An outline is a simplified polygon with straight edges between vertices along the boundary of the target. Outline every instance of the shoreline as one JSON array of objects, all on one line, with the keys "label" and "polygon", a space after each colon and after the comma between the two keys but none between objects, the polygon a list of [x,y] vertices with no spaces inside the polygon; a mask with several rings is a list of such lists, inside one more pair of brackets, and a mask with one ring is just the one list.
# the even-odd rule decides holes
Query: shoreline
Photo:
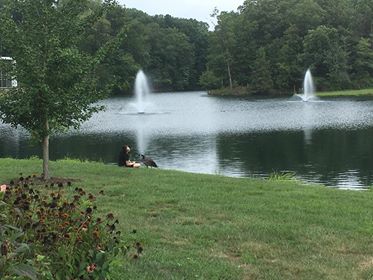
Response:
[{"label": "shoreline", "polygon": [[[342,185],[326,185],[321,182],[316,182],[308,181],[304,178],[299,178],[296,173],[288,172],[276,172],[261,176],[247,176],[213,173],[190,171],[187,170],[175,169],[155,168],[158,172],[170,172],[184,174],[189,174],[195,176],[212,176],[218,178],[225,178],[235,180],[248,180],[269,182],[270,181],[284,181],[295,182],[302,186],[316,186],[330,189],[334,189],[344,191],[365,191],[370,190],[373,186],[365,185],[354,185],[350,186]],[[65,161],[77,163],[82,164],[94,164],[112,167],[116,169],[120,170],[115,162],[109,162],[89,160],[83,160],[72,158],[66,158],[62,159],[50,160],[50,163],[54,164]],[[42,159],[36,156],[31,156],[30,158],[26,158],[22,159],[9,157],[0,158],[0,167],[1,165],[1,161],[7,160],[16,161],[38,161],[42,162]],[[145,166],[141,166],[140,169],[147,170],[153,170],[154,168],[147,168]],[[0,179],[0,184],[7,183],[1,181],[1,176]]]},{"label": "shoreline", "polygon": [[[280,93],[256,94],[248,93],[246,89],[242,88],[233,88],[235,89],[223,88],[225,89],[211,90],[207,90],[208,96],[215,97],[231,97],[254,98],[252,99],[259,98],[264,98],[262,99],[271,98],[279,98],[290,97],[294,95],[294,93],[288,94],[290,93]],[[349,90],[333,91],[317,92],[316,90],[315,96],[322,98],[337,98],[342,97],[340,98],[346,97],[350,98],[357,97],[361,98],[362,97],[373,97],[373,88],[366,88],[368,89]]]}]

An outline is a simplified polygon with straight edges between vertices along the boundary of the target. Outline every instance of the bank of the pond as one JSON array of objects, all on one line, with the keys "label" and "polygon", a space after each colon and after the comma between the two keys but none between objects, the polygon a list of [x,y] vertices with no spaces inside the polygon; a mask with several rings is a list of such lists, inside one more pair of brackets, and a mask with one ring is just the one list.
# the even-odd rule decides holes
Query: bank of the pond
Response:
[{"label": "bank of the pond", "polygon": [[[307,186],[295,181],[273,181],[231,178],[219,176],[193,174],[174,171],[150,169],[124,169],[99,163],[65,160],[50,163],[53,176],[81,179],[71,187],[82,186],[95,194],[104,188],[106,195],[98,198],[98,209],[104,213],[113,212],[120,220],[120,226],[128,242],[138,240],[144,244],[144,255],[139,259],[118,259],[112,275],[114,279],[370,279],[373,275],[373,243],[372,204],[373,192],[342,191],[318,186]],[[22,174],[40,173],[41,163],[38,159],[24,160],[0,159],[0,184]]]},{"label": "bank of the pond", "polygon": [[[294,95],[291,93],[273,93],[256,95],[251,93],[244,87],[238,87],[233,89],[225,88],[207,91],[210,96],[220,96],[243,97],[269,97],[267,98],[274,97],[283,97],[290,96]],[[323,92],[318,92],[315,94],[319,97],[331,98],[346,97],[373,97],[373,88],[368,88],[370,89],[350,90],[333,91]]]},{"label": "bank of the pond", "polygon": [[217,89],[212,90],[208,90],[208,95],[212,96],[231,97],[240,97],[261,98],[282,97],[291,96],[291,94],[287,93],[281,92],[274,90],[270,92],[266,93],[257,93],[253,92],[249,89],[246,87],[241,86],[237,86],[237,87],[230,88],[228,87]]},{"label": "bank of the pond", "polygon": [[370,89],[352,90],[335,91],[325,92],[317,92],[316,95],[320,97],[373,97],[373,90],[371,87]]},{"label": "bank of the pond", "polygon": [[208,95],[213,96],[252,96],[252,95],[248,90],[246,87],[236,87],[232,88],[223,88],[211,90],[208,91]]}]

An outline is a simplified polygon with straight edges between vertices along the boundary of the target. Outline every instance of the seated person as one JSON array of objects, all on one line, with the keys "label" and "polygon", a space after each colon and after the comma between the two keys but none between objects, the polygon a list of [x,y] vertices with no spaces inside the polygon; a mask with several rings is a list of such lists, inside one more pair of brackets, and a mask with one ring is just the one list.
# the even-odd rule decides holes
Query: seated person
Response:
[{"label": "seated person", "polygon": [[118,166],[122,167],[126,167],[139,168],[140,166],[140,164],[130,160],[129,158],[129,154],[131,150],[129,146],[128,145],[124,145],[121,150],[119,154],[118,162]]}]

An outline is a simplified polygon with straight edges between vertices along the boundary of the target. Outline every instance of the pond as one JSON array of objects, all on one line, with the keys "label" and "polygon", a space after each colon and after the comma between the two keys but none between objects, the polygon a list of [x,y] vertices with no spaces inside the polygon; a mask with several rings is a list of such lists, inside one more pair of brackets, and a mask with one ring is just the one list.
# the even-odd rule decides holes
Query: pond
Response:
[{"label": "pond", "polygon": [[[100,160],[106,163],[115,163],[120,147],[126,143],[133,147],[132,155],[136,160],[136,154],[140,152],[152,157],[161,168],[232,176],[253,177],[268,177],[271,173],[294,172],[298,179],[343,188],[363,188],[372,184],[373,174],[373,100],[364,101],[343,99],[306,102],[299,101],[296,97],[276,99],[252,99],[211,97],[205,92],[185,92],[183,93],[156,93],[150,95],[146,101],[145,114],[137,114],[133,98],[126,97],[111,98],[102,102],[108,110],[96,114],[78,130],[51,137],[51,159],[59,159],[67,157],[92,160]],[[29,135],[21,128],[15,130],[0,122],[0,157],[26,158],[32,155],[41,155],[40,148],[31,141]]]}]

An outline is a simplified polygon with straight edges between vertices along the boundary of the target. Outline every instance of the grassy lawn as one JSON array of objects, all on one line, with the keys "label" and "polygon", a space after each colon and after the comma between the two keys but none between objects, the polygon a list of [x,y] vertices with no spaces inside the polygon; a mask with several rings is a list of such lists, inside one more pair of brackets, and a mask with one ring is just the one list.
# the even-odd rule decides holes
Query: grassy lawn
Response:
[{"label": "grassy lawn", "polygon": [[346,90],[340,91],[322,92],[317,92],[316,95],[320,97],[363,97],[367,96],[369,97],[373,96],[373,89],[364,89],[360,90]]},{"label": "grassy lawn", "polygon": [[[144,255],[139,259],[126,258],[117,260],[112,272],[112,279],[127,279],[373,279],[373,192],[344,191],[318,186],[306,186],[294,181],[272,181],[229,178],[220,176],[191,174],[173,171],[149,169],[124,169],[99,163],[82,163],[70,160],[51,162],[52,175],[82,179],[71,187],[82,186],[95,194],[104,188],[106,195],[98,199],[98,205],[103,213],[112,212],[119,217],[122,232],[126,233],[126,242],[140,241],[144,246]],[[24,160],[0,159],[0,183],[6,182],[22,173],[26,175],[40,172],[42,162],[36,159]]]}]

